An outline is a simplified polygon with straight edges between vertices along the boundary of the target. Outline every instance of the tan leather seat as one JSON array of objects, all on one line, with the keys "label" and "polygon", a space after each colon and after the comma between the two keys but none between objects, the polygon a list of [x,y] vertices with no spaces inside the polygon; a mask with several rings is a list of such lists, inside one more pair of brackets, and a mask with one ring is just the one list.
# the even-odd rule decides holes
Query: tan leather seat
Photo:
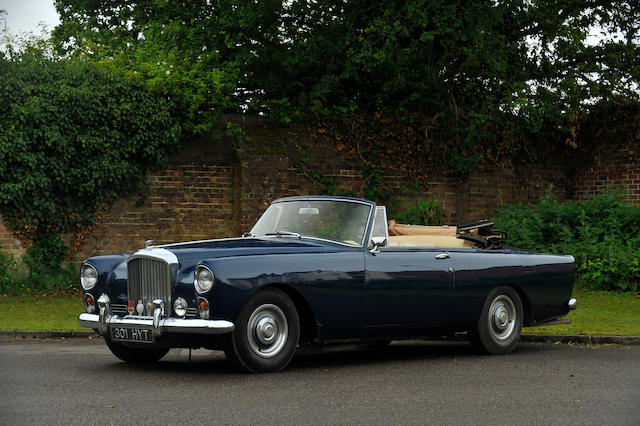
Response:
[{"label": "tan leather seat", "polygon": [[395,220],[389,220],[388,226],[389,236],[414,235],[434,235],[449,236],[456,237],[457,226],[431,226],[398,224]]}]

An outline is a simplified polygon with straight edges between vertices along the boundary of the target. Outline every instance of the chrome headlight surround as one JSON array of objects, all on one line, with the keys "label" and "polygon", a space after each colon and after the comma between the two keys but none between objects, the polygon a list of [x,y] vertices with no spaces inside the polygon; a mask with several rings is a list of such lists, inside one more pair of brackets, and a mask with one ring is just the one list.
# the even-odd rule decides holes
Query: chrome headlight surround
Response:
[{"label": "chrome headlight surround", "polygon": [[98,280],[99,275],[95,267],[87,263],[83,263],[81,267],[80,277],[82,288],[85,290],[89,290],[93,288],[96,284]]},{"label": "chrome headlight surround", "polygon": [[213,286],[214,279],[214,275],[212,271],[207,267],[203,265],[198,265],[194,271],[194,286],[197,292],[201,294],[208,292]]}]

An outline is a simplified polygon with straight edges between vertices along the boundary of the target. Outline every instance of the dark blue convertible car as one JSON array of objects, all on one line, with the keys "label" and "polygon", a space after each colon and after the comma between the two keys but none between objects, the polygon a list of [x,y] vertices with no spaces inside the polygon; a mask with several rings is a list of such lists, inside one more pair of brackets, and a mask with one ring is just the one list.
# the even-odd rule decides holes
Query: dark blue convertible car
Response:
[{"label": "dark blue convertible car", "polygon": [[250,372],[269,372],[281,370],[289,363],[298,347],[350,342],[384,344],[391,340],[467,331],[472,343],[485,352],[498,355],[510,352],[518,342],[522,327],[556,322],[577,305],[572,296],[574,276],[574,257],[533,253],[505,246],[505,233],[493,230],[489,221],[458,227],[409,226],[387,220],[385,208],[369,201],[351,198],[311,196],[283,198],[273,202],[249,233],[240,238],[199,241],[147,247],[136,252],[88,258],[81,268],[81,281],[86,312],[79,315],[79,325],[97,330],[115,356],[127,362],[155,362],[174,347],[221,349],[236,366]]}]

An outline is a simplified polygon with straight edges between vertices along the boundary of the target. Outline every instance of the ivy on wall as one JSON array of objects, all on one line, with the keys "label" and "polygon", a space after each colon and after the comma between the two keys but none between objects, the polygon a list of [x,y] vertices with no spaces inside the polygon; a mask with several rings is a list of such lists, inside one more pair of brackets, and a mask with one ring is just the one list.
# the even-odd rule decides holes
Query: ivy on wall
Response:
[{"label": "ivy on wall", "polygon": [[128,195],[139,183],[143,182],[149,171],[162,165],[168,152],[177,147],[182,129],[171,114],[171,102],[163,96],[150,91],[143,85],[132,80],[122,73],[82,59],[63,59],[51,54],[41,45],[29,45],[22,51],[9,49],[0,56],[0,92],[4,95],[0,107],[0,212],[7,223],[25,240],[36,240],[47,235],[80,231],[91,225],[100,209],[107,207],[119,196]]}]

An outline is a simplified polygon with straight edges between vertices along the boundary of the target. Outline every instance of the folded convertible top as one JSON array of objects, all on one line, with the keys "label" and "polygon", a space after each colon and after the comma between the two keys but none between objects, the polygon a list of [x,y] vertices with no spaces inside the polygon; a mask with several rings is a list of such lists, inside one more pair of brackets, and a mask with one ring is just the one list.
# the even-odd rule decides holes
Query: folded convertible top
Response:
[{"label": "folded convertible top", "polygon": [[502,248],[506,244],[507,232],[493,229],[494,222],[486,220],[476,222],[458,227],[457,226],[456,237],[470,241],[482,248],[489,249],[497,249]]}]

